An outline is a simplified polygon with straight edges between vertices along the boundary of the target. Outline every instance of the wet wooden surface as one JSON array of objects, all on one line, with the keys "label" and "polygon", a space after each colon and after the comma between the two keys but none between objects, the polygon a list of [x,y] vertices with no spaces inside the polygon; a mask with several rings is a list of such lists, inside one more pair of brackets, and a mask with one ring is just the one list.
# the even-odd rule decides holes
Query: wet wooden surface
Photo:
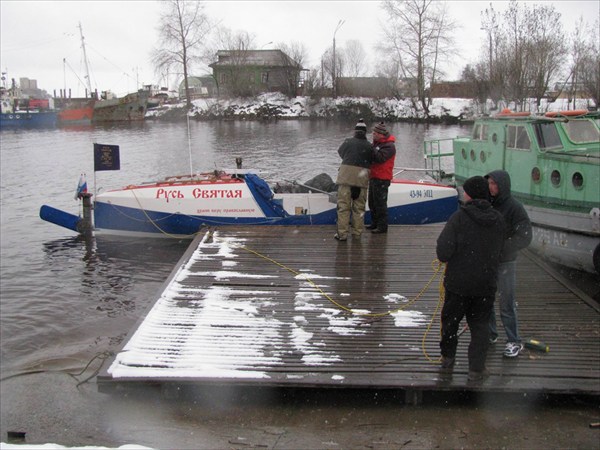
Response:
[{"label": "wet wooden surface", "polygon": [[159,294],[152,312],[130,334],[125,348],[98,379],[100,390],[142,382],[175,384],[353,388],[394,388],[410,392],[463,390],[583,394],[600,395],[600,325],[597,305],[590,304],[556,279],[527,253],[519,256],[517,284],[520,331],[523,338],[534,338],[550,346],[549,353],[526,349],[517,359],[502,358],[504,335],[502,330],[497,344],[490,347],[487,364],[491,376],[479,384],[468,382],[467,347],[470,335],[467,329],[460,338],[456,365],[451,375],[439,372],[440,269],[435,260],[435,243],[443,225],[393,226],[385,236],[365,232],[361,238],[340,242],[333,239],[333,226],[275,227],[221,227],[195,239]]}]

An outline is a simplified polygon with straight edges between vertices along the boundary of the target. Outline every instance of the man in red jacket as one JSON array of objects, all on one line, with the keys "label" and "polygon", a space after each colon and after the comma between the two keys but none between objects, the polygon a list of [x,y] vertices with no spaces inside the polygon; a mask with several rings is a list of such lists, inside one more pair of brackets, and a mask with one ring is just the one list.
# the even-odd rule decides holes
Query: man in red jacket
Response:
[{"label": "man in red jacket", "polygon": [[370,168],[371,172],[370,175],[368,195],[368,204],[371,215],[371,223],[367,228],[373,233],[387,233],[388,225],[388,211],[387,207],[388,191],[393,175],[396,154],[395,137],[390,134],[383,121],[373,128],[373,162]]}]

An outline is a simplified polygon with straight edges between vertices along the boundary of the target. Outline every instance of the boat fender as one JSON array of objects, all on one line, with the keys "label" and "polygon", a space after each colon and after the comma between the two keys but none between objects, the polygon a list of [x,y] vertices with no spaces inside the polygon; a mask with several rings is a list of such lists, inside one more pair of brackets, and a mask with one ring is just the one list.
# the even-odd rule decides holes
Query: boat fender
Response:
[{"label": "boat fender", "polygon": [[80,217],[57,209],[47,205],[43,205],[40,209],[39,215],[41,219],[57,225],[58,225],[76,232],[81,232],[78,226],[80,221],[83,221]]}]

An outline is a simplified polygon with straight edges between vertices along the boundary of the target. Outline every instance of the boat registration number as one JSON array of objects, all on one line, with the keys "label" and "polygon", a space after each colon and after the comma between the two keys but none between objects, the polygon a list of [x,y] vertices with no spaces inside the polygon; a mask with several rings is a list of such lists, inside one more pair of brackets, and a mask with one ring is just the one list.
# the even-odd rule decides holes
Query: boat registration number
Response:
[{"label": "boat registration number", "polygon": [[424,189],[426,190],[410,190],[409,194],[410,198],[433,198],[433,190],[429,189]]}]

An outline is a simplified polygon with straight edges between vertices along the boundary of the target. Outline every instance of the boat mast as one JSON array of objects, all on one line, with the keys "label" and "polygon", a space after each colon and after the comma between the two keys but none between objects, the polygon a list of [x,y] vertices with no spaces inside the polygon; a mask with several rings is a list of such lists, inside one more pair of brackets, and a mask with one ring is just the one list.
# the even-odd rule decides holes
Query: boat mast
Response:
[{"label": "boat mast", "polygon": [[88,62],[84,39],[81,23],[79,23],[79,27],[82,45],[83,54],[86,73],[85,77],[87,82],[88,96],[87,94],[88,97],[92,95],[91,81],[90,78]]}]

